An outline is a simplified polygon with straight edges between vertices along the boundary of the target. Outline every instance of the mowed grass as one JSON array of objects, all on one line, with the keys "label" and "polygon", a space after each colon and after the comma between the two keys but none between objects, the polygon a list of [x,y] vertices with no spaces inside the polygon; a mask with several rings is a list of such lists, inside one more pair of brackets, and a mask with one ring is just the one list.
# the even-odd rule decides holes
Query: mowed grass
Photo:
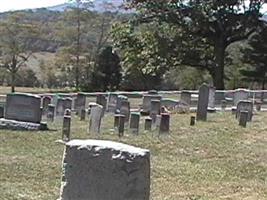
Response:
[{"label": "mowed grass", "polygon": [[[171,132],[169,136],[158,136],[157,132],[145,133],[143,129],[143,118],[140,127],[140,136],[133,136],[127,132],[123,138],[119,139],[112,129],[113,123],[113,118],[110,114],[104,118],[102,129],[102,135],[98,137],[87,134],[88,121],[80,122],[78,118],[73,116],[71,138],[97,138],[118,141],[151,150],[151,200],[177,200],[181,199],[190,200],[228,199],[241,200],[267,200],[267,113],[261,113],[254,116],[253,122],[248,124],[248,128],[240,128],[231,113],[217,113],[209,114],[208,122],[199,122],[193,127],[189,126],[190,114],[176,114],[171,116]],[[50,124],[50,128],[58,130],[43,132],[25,132],[0,130],[0,199],[7,200],[54,200],[59,197],[61,176],[61,165],[64,146],[54,141],[61,139],[61,122],[59,118],[56,123]]]}]

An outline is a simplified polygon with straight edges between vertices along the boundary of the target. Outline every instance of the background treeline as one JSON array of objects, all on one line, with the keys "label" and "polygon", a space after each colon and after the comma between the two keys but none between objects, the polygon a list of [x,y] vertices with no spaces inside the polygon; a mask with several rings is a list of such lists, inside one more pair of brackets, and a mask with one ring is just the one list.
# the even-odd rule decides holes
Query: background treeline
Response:
[{"label": "background treeline", "polygon": [[219,89],[231,89],[242,87],[265,89],[267,77],[267,26],[261,8],[266,2],[259,0],[244,4],[240,1],[170,1],[166,2],[129,0],[125,1],[126,7],[132,10],[126,12],[110,3],[103,4],[102,12],[93,11],[91,1],[82,1],[76,0],[63,12],[41,9],[10,12],[0,14],[0,85],[12,86],[12,90],[15,91],[15,86],[61,88],[67,87],[84,91],[133,90],[161,89],[165,90],[180,89],[196,89],[204,81],[214,85]]}]

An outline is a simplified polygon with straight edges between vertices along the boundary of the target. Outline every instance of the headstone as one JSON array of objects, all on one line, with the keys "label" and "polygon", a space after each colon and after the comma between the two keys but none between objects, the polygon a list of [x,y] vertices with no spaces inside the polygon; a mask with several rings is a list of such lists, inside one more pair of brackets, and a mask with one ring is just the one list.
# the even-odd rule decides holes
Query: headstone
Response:
[{"label": "headstone", "polygon": [[0,118],[4,118],[4,106],[0,106]]},{"label": "headstone", "polygon": [[56,116],[63,116],[65,111],[65,107],[64,104],[65,98],[58,98],[56,108]]},{"label": "headstone", "polygon": [[239,125],[243,127],[247,127],[246,126],[248,119],[248,111],[241,111],[240,114],[239,121]]},{"label": "headstone", "polygon": [[150,95],[158,95],[158,91],[156,90],[149,90],[148,93]]},{"label": "headstone", "polygon": [[195,116],[191,116],[190,121],[190,126],[194,126],[195,125],[196,117]]},{"label": "headstone", "polygon": [[162,115],[157,115],[155,125],[154,123],[154,128],[158,130],[160,128],[161,120]]},{"label": "headstone", "polygon": [[148,150],[134,147],[125,144],[101,140],[72,140],[66,144],[63,161],[63,173],[59,200],[149,200],[150,192],[150,154]]},{"label": "headstone", "polygon": [[43,115],[47,114],[48,110],[48,105],[51,104],[51,99],[52,101],[51,97],[47,96],[43,96],[45,97],[42,97],[42,101]]},{"label": "headstone", "polygon": [[209,97],[209,86],[205,84],[202,84],[202,85],[199,90],[198,104],[197,109],[197,115],[196,119],[200,121],[206,121],[207,119],[207,112]]},{"label": "headstone", "polygon": [[127,99],[127,101],[123,101],[121,102],[120,113],[121,114],[125,116],[125,123],[128,123],[129,122],[130,112],[130,103]]},{"label": "headstone", "polygon": [[115,114],[114,117],[114,129],[118,129],[119,125],[120,117],[123,115],[119,114]]},{"label": "headstone", "polygon": [[251,121],[252,120],[253,112],[253,103],[251,101],[247,100],[241,100],[237,105],[236,114],[236,118],[239,119],[241,111],[248,111],[248,117],[247,121]]},{"label": "headstone", "polygon": [[54,120],[55,106],[53,104],[49,104],[48,107],[47,117],[48,121],[53,122],[54,122]]},{"label": "headstone", "polygon": [[152,118],[148,117],[146,118],[145,119],[145,130],[147,131],[151,131],[152,129]]},{"label": "headstone", "polygon": [[82,93],[78,93],[77,96],[76,102],[75,109],[76,110],[79,115],[81,111],[83,109],[85,109],[86,101],[86,95]]},{"label": "headstone", "polygon": [[68,109],[72,110],[72,98],[70,97],[66,97],[68,98],[65,98],[64,104],[64,108],[65,110]]},{"label": "headstone", "polygon": [[124,115],[120,115],[119,120],[118,131],[119,137],[122,137],[124,135],[125,121],[125,116]]},{"label": "headstone", "polygon": [[130,131],[134,134],[138,134],[139,132],[139,125],[140,117],[140,113],[133,112],[131,113],[130,122]]},{"label": "headstone", "polygon": [[167,114],[165,113],[161,115],[161,117],[159,131],[160,134],[169,133],[170,125],[170,114]]},{"label": "headstone", "polygon": [[40,123],[41,121],[41,108],[40,110],[41,104],[41,97],[37,95],[26,94],[20,93],[10,93],[12,94],[7,94],[6,104],[5,115],[5,119],[15,120],[20,121],[36,123]]},{"label": "headstone", "polygon": [[248,100],[249,96],[249,90],[243,89],[239,89],[235,90],[233,101],[234,101],[234,107],[236,107],[239,101],[244,100]]},{"label": "headstone", "polygon": [[128,101],[128,97],[123,95],[119,95],[117,101],[116,109],[116,113],[118,113],[120,110],[122,106],[123,101],[124,102],[127,102]]},{"label": "headstone", "polygon": [[91,111],[89,123],[89,133],[93,133],[98,134],[100,133],[101,119],[102,114],[103,106],[99,105],[97,105],[93,107],[92,106]]},{"label": "headstone", "polygon": [[85,120],[86,116],[86,111],[83,107],[83,109],[81,109],[80,114],[80,120],[83,121]]},{"label": "headstone", "polygon": [[151,105],[151,101],[154,100],[161,100],[162,98],[162,96],[158,95],[144,95],[143,97],[142,110],[142,114],[146,114],[146,115],[150,114]]},{"label": "headstone", "polygon": [[210,112],[214,112],[216,111],[215,106],[215,97],[216,89],[215,87],[211,87],[209,88],[209,92],[208,107],[208,111]]},{"label": "headstone", "polygon": [[262,102],[256,101],[255,100],[255,105],[256,111],[260,112],[261,110]]},{"label": "headstone", "polygon": [[151,103],[150,116],[152,119],[152,123],[155,123],[156,121],[156,116],[160,114],[161,106],[161,101],[159,100],[151,100]]},{"label": "headstone", "polygon": [[118,99],[118,95],[114,93],[109,93],[107,111],[113,113],[117,112],[116,111],[117,103]]},{"label": "headstone", "polygon": [[191,102],[191,93],[188,91],[182,91],[181,94],[180,101],[185,104],[189,106],[190,108]]},{"label": "headstone", "polygon": [[69,115],[64,115],[63,119],[63,123],[62,136],[62,140],[64,141],[68,141],[70,140],[70,136],[71,120],[71,116]]},{"label": "headstone", "polygon": [[98,95],[97,95],[96,99],[96,103],[103,106],[103,108],[102,117],[103,117],[107,108],[106,109],[107,105],[107,100],[105,96],[106,95],[100,94]]}]

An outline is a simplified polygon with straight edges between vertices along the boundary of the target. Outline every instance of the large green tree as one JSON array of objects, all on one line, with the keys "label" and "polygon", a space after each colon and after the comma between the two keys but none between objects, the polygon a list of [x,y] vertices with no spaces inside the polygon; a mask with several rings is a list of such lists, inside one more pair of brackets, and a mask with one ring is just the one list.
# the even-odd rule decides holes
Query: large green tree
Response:
[{"label": "large green tree", "polygon": [[11,91],[15,93],[15,85],[16,75],[20,68],[25,65],[28,60],[32,54],[30,47],[34,38],[38,35],[38,26],[32,23],[23,20],[23,14],[19,12],[15,12],[8,15],[7,19],[0,21],[0,66],[8,71],[10,75],[11,79]]},{"label": "large green tree", "polygon": [[250,66],[249,69],[247,69],[241,70],[241,72],[246,78],[246,80],[260,83],[263,91],[265,89],[265,85],[267,82],[267,24],[264,24],[262,27],[257,30],[257,32],[250,37],[248,41],[249,47],[243,50],[244,55],[243,60],[246,63]]},{"label": "large green tree", "polygon": [[[143,23],[149,23],[153,20],[157,19],[161,22],[166,22],[177,28],[180,32],[183,41],[183,51],[179,52],[183,54],[182,59],[183,64],[201,68],[206,68],[210,73],[213,79],[214,86],[218,89],[224,89],[224,76],[226,52],[227,47],[235,42],[247,39],[257,28],[259,20],[261,7],[267,2],[264,0],[250,0],[246,1],[242,0],[175,0],[168,1],[140,0],[126,0],[130,8],[136,9],[138,16],[138,22]],[[208,48],[208,52],[204,51]]]}]

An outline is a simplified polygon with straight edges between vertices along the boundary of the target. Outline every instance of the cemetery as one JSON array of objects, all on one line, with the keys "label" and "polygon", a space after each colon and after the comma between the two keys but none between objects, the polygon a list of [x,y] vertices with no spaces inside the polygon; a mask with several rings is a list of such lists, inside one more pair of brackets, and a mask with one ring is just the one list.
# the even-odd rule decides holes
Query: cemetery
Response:
[{"label": "cemetery", "polygon": [[266,199],[267,164],[266,160],[267,130],[266,120],[267,114],[267,91],[261,91],[241,89],[220,91],[203,83],[198,91],[165,91],[86,93],[52,93],[46,94],[12,93],[1,96],[0,140],[1,156],[1,187],[0,191],[2,199],[17,199],[104,200],[193,199]]}]

